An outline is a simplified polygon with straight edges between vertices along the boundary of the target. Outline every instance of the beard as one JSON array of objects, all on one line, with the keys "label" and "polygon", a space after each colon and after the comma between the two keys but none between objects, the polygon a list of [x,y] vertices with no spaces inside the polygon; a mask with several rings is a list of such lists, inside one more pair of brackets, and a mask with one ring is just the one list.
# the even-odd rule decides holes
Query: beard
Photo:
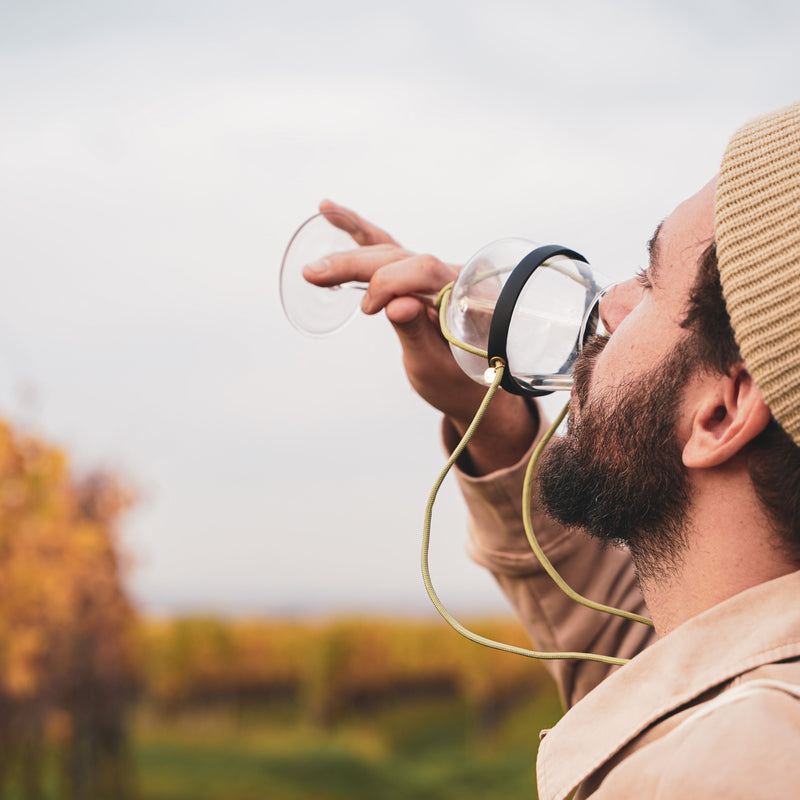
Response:
[{"label": "beard", "polygon": [[543,509],[560,524],[581,529],[604,542],[628,547],[641,580],[655,580],[678,567],[685,544],[685,534],[691,498],[687,469],[683,466],[676,430],[683,391],[692,373],[692,339],[681,341],[659,365],[645,375],[590,399],[590,382],[595,361],[608,339],[599,337],[588,344],[575,366],[574,375],[578,414],[570,413],[566,434],[547,448],[538,469],[538,486]]}]

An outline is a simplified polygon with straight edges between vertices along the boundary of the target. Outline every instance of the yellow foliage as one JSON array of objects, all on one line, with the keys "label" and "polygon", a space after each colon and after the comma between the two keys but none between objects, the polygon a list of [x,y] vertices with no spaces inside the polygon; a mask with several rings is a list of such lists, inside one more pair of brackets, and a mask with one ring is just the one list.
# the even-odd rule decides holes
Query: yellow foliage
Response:
[{"label": "yellow foliage", "polygon": [[[343,618],[324,620],[223,620],[205,617],[144,622],[140,632],[146,692],[165,708],[205,700],[281,694],[303,699],[312,715],[326,718],[346,706],[372,699],[426,693],[456,695],[474,704],[484,704],[511,694],[539,688],[546,675],[541,665],[529,659],[480,647],[461,638],[437,619]],[[524,633],[515,621],[506,618],[475,621],[474,628],[488,637],[524,645]]]},{"label": "yellow foliage", "polygon": [[83,482],[74,481],[65,452],[32,438],[17,436],[6,423],[0,420],[0,698],[16,703],[28,698],[58,702],[59,695],[74,690],[76,685],[111,680],[116,684],[133,674],[134,658],[131,635],[136,617],[123,591],[115,529],[118,517],[131,501],[111,477],[97,475]]}]

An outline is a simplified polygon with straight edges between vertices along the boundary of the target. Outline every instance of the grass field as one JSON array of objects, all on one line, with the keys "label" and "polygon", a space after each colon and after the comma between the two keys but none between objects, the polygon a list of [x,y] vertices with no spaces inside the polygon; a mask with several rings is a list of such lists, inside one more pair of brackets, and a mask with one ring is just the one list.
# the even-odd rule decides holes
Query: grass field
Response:
[{"label": "grass field", "polygon": [[406,800],[506,800],[536,797],[534,769],[539,729],[553,725],[561,713],[555,693],[546,691],[518,706],[488,732],[474,711],[458,700],[413,702],[369,713],[351,713],[326,732],[292,717],[291,713],[236,712],[229,708],[185,713],[167,720],[140,712],[134,726],[140,793],[143,800]]}]

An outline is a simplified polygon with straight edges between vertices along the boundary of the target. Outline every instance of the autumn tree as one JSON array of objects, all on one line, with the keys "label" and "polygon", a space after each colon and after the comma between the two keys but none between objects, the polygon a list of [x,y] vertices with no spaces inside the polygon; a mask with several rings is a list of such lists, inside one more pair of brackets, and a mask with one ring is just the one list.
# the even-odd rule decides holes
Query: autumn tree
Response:
[{"label": "autumn tree", "polygon": [[117,528],[121,514],[132,501],[112,476],[99,474],[79,480],[72,474],[65,452],[32,437],[17,435],[7,423],[0,421],[0,797],[6,796],[15,782],[24,798],[41,797],[45,751],[55,748],[59,762],[59,796],[66,799],[127,798],[133,794],[133,773],[124,724],[125,707],[136,679],[134,646],[135,612],[123,588]]}]

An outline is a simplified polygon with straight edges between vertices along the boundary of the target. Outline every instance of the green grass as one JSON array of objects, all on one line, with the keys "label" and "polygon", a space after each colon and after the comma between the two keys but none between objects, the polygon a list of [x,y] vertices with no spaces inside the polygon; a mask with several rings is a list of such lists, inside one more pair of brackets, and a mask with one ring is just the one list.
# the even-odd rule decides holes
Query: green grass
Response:
[{"label": "green grass", "polygon": [[412,703],[370,714],[351,714],[325,732],[286,713],[238,715],[223,709],[183,715],[168,721],[142,714],[135,725],[136,754],[142,800],[421,800],[505,800],[536,797],[534,768],[539,729],[552,726],[561,713],[553,693],[545,693],[510,712],[491,733],[486,733],[476,713],[457,701]]}]

